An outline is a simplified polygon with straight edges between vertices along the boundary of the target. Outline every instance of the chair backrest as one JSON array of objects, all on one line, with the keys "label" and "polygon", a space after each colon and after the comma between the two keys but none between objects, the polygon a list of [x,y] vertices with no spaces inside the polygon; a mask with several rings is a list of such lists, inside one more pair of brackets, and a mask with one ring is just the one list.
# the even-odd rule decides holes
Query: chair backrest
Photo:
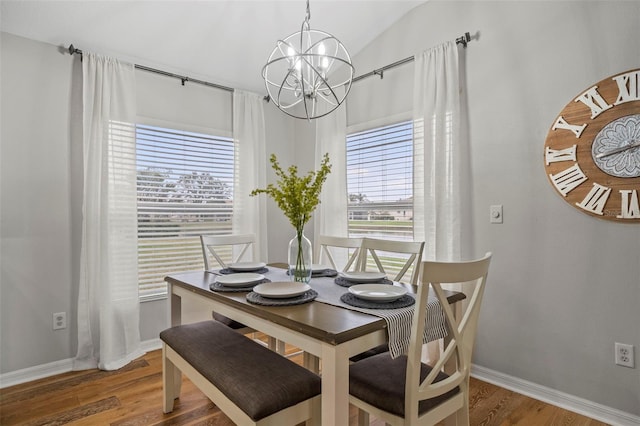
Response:
[{"label": "chair backrest", "polygon": [[[333,269],[345,272],[353,265],[359,254],[362,238],[337,237],[333,236],[321,235],[316,238],[318,246],[316,263],[323,264],[327,261]],[[338,263],[342,263],[346,259],[345,266],[339,269]],[[340,261],[336,264],[336,258]]]},{"label": "chair backrest", "polygon": [[411,269],[411,275],[408,282],[412,284],[417,284],[419,273],[419,265],[424,247],[424,242],[388,240],[378,239],[366,237],[362,239],[362,243],[356,269],[359,271],[366,271],[368,266],[370,266],[369,258],[374,261],[378,271],[386,273],[390,273],[394,272],[396,276],[388,276],[395,281],[401,281],[407,271]]},{"label": "chair backrest", "polygon": [[[442,262],[426,261],[421,263],[421,273],[411,330],[411,340],[407,360],[405,411],[405,419],[418,418],[418,401],[442,395],[460,385],[463,392],[468,392],[468,382],[471,366],[471,358],[481,303],[484,291],[492,253],[487,253],[483,258],[471,261],[455,262]],[[439,360],[435,362],[431,371],[424,380],[420,382],[421,357],[429,289],[432,288],[443,309],[448,336],[445,340],[445,346]],[[468,301],[460,318],[456,319],[442,287],[442,283],[463,283],[469,288]],[[448,378],[434,383],[436,376],[446,365]],[[448,370],[453,365],[453,371]]]},{"label": "chair backrest", "polygon": [[243,259],[249,261],[253,260],[255,247],[256,237],[254,234],[230,234],[225,235],[201,235],[200,237],[204,262],[204,266],[207,271],[213,267],[210,263],[209,254],[214,257],[221,268],[226,268],[227,266],[223,258],[231,259],[231,263],[237,262]]}]

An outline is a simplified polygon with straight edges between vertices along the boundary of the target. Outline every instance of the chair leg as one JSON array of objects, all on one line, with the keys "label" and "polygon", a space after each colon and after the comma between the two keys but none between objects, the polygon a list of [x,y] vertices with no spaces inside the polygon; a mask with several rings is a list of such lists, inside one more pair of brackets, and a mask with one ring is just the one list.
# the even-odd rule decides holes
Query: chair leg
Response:
[{"label": "chair leg", "polygon": [[321,373],[320,372],[319,358],[307,352],[303,352],[303,366],[309,370],[317,374]]},{"label": "chair leg", "polygon": [[458,411],[457,417],[458,421],[457,425],[467,426],[470,424],[469,409],[469,400],[470,380],[468,375],[466,380],[463,384],[462,389],[466,397],[464,401],[464,404],[462,409]]},{"label": "chair leg", "polygon": [[321,402],[319,397],[312,405],[312,417],[309,421],[308,419],[305,423],[305,426],[321,426]]},{"label": "chair leg", "polygon": [[277,341],[274,337],[268,336],[267,341],[268,341],[267,345],[270,350],[275,351],[277,348]]},{"label": "chair leg", "polygon": [[368,426],[370,421],[369,418],[369,413],[364,410],[360,409],[358,409],[358,426]]}]

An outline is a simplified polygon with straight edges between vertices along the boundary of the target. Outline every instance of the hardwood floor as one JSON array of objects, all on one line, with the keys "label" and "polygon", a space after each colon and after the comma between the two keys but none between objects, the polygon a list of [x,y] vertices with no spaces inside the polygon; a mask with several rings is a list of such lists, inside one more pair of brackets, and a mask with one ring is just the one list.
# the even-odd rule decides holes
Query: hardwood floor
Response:
[{"label": "hardwood floor", "polygon": [[[198,425],[233,426],[232,422],[185,377],[180,399],[176,401],[174,412],[166,415],[162,413],[162,368],[161,351],[157,350],[149,353],[117,371],[109,372],[94,370],[67,373],[7,388],[0,390],[0,424],[5,426],[14,425],[107,425],[122,426],[151,425]],[[472,378],[471,382],[470,411],[472,425],[601,425],[605,424]],[[356,425],[356,411],[352,408],[350,425]],[[374,420],[371,425],[383,426],[382,422]],[[300,363],[300,356],[292,358]]]}]

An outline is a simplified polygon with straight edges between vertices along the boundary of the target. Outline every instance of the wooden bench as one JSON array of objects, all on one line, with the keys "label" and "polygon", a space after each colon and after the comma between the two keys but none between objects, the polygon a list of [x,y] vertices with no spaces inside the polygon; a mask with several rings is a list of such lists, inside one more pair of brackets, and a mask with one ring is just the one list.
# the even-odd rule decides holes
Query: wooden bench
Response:
[{"label": "wooden bench", "polygon": [[320,403],[321,381],[319,376],[216,321],[205,321],[197,323],[172,327],[159,333],[163,344],[163,381],[164,413],[173,411],[174,400],[180,396],[181,373],[183,373],[237,425],[279,426],[294,425],[304,422],[308,424],[320,424]]}]

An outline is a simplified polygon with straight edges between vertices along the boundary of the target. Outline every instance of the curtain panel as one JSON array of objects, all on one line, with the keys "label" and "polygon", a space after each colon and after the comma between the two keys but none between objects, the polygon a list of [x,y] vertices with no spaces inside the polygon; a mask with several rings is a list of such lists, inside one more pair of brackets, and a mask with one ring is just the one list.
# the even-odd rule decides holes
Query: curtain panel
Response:
[{"label": "curtain panel", "polygon": [[266,187],[266,146],[264,113],[262,96],[252,93],[235,90],[233,97],[233,136],[236,148],[235,155],[235,176],[233,196],[233,211],[232,228],[234,233],[251,233],[256,235],[255,259],[268,260],[266,197],[251,197],[250,193],[253,189]]},{"label": "curtain panel", "polygon": [[145,353],[140,349],[137,255],[136,162],[135,129],[136,102],[134,66],[90,53],[83,53],[83,216],[81,258],[78,303],[78,351],[73,364],[75,370],[94,368],[116,370]]},{"label": "curtain panel", "polygon": [[[334,112],[316,120],[315,171],[319,168],[325,153],[329,154],[331,169],[320,195],[320,202],[314,214],[314,231],[315,241],[319,235],[328,235],[342,237],[348,237],[347,204],[348,200],[346,174],[346,105],[342,104]],[[337,249],[334,255],[338,264],[343,265],[347,262],[348,254],[346,249]],[[318,258],[320,248],[316,242],[314,248],[315,258]]]},{"label": "curtain panel", "polygon": [[414,237],[416,241],[425,240],[424,260],[457,261],[469,256],[471,249],[470,217],[471,203],[469,163],[469,146],[465,119],[462,111],[458,48],[453,40],[415,55],[414,95]]}]

